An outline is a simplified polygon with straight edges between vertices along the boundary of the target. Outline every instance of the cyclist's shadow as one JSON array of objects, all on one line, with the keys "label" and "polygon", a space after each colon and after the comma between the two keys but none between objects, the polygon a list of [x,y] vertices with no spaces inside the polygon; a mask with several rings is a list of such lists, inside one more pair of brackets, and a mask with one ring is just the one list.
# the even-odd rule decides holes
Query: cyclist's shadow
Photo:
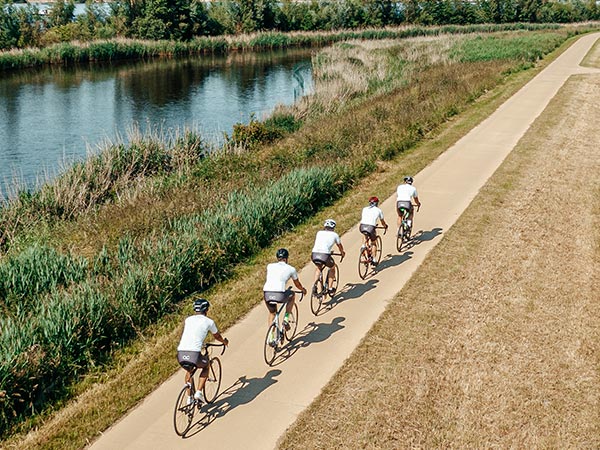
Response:
[{"label": "cyclist's shadow", "polygon": [[389,254],[378,264],[376,273],[377,273],[388,268],[400,265],[407,261],[411,259],[414,252],[409,251],[398,255],[393,255]]},{"label": "cyclist's shadow", "polygon": [[350,300],[357,299],[369,291],[375,288],[379,280],[375,279],[369,279],[366,283],[346,283],[342,289],[335,294],[335,296],[328,301],[323,303],[322,307],[318,315],[321,315],[331,310],[336,306],[343,302]]},{"label": "cyclist's shadow", "polygon": [[423,242],[430,241],[440,236],[441,236],[443,229],[438,227],[428,231],[420,230],[412,236],[412,238],[403,246],[403,250],[407,250]]},{"label": "cyclist's shadow", "polygon": [[312,322],[306,325],[303,330],[297,333],[291,341],[286,346],[284,351],[280,352],[272,362],[271,366],[278,366],[295,354],[301,347],[306,347],[312,343],[315,343],[323,341],[330,337],[332,334],[344,328],[344,325],[338,325],[346,319],[343,317],[337,317],[330,323],[317,323]]},{"label": "cyclist's shadow", "polygon": [[215,420],[224,416],[229,412],[239,406],[250,403],[268,388],[277,382],[276,377],[283,372],[278,369],[272,369],[261,378],[246,378],[246,376],[241,376],[235,383],[219,394],[217,398],[213,403],[203,405],[201,409],[202,417],[195,423],[190,428],[183,437],[188,438],[193,436],[200,432],[208,426]]}]

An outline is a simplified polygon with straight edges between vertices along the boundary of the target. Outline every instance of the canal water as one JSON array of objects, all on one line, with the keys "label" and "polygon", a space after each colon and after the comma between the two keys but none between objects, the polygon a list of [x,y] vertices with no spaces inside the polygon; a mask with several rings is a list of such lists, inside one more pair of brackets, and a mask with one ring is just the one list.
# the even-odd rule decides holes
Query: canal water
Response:
[{"label": "canal water", "polygon": [[269,114],[277,104],[290,104],[312,90],[310,51],[298,49],[267,53],[244,53],[225,56],[205,56],[183,60],[156,60],[148,62],[122,63],[69,68],[55,67],[42,70],[0,74],[0,190],[5,196],[9,187],[19,183],[33,189],[41,182],[56,175],[67,165],[97,150],[99,145],[107,139],[115,141],[119,136],[126,141],[127,131],[137,126],[143,131],[149,128],[165,132],[186,127],[198,130],[207,141],[221,143],[224,133],[229,133],[235,123],[249,121],[252,116],[260,119]]}]

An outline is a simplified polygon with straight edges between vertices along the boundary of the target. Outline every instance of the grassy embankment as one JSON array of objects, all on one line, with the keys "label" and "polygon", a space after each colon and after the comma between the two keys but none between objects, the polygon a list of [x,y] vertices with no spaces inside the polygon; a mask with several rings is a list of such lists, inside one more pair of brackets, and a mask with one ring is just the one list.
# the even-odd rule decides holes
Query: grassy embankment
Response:
[{"label": "grassy embankment", "polygon": [[201,37],[188,42],[176,41],[149,41],[122,38],[84,43],[61,43],[38,49],[32,48],[0,52],[0,71],[54,64],[65,64],[84,63],[92,61],[105,61],[143,59],[162,57],[171,58],[210,53],[223,53],[235,51],[254,51],[262,49],[288,48],[295,46],[320,46],[352,39],[393,39],[420,36],[432,36],[449,33],[496,32],[500,31],[557,29],[559,25],[551,24],[518,24],[491,24],[463,26],[452,25],[435,27],[408,26],[377,29],[282,33],[278,32],[265,32],[231,36]]},{"label": "grassy embankment", "polygon": [[[279,448],[597,448],[600,444],[598,355],[600,351],[600,276],[600,132],[596,119],[600,114],[600,80],[598,75],[572,77],[468,208],[390,305],[346,363],[314,402],[282,438]],[[598,67],[599,45],[586,58]],[[355,370],[356,360],[369,361],[363,370]]]},{"label": "grassy embankment", "polygon": [[[221,189],[232,184],[232,180],[236,180],[235,187],[240,187],[240,175],[250,172],[257,167],[266,167],[263,172],[244,180],[250,185],[257,184],[264,175],[269,181],[286,172],[283,168],[288,164],[299,165],[313,165],[317,160],[325,166],[330,166],[341,158],[346,162],[365,160],[363,155],[374,153],[375,158],[391,159],[399,151],[409,148],[412,144],[450,115],[461,109],[481,92],[499,81],[498,74],[503,70],[520,66],[524,60],[520,56],[511,61],[492,61],[485,63],[459,63],[455,61],[449,66],[456,64],[455,70],[445,71],[441,70],[448,60],[438,64],[415,65],[410,71],[402,64],[404,75],[411,74],[403,80],[418,80],[427,79],[427,84],[436,86],[450,82],[454,97],[449,96],[447,91],[439,91],[432,87],[426,91],[415,89],[409,82],[407,86],[392,89],[390,94],[366,105],[357,101],[346,111],[337,114],[335,121],[324,126],[322,122],[309,123],[292,136],[267,149],[216,155],[203,160],[188,177],[196,180],[193,191],[200,195],[204,191],[197,186],[206,180],[222,182]],[[168,222],[159,221],[151,226],[131,227],[135,214],[122,220],[121,214],[125,209],[129,211],[137,209],[139,217],[146,217],[148,201],[153,190],[130,197],[130,203],[123,205],[117,203],[103,208],[91,217],[84,214],[74,222],[63,224],[52,229],[53,233],[30,234],[28,239],[23,239],[21,243],[35,240],[32,236],[52,236],[52,242],[59,248],[71,248],[74,256],[79,253],[92,254],[97,250],[100,269],[129,262],[128,258],[140,258],[131,254],[131,244],[132,238],[156,251],[156,243],[161,238],[166,239],[166,247],[170,249],[173,241],[168,241],[169,237],[181,236],[173,224],[178,223],[190,224],[190,218]],[[157,312],[169,311],[173,306],[169,303],[185,294],[185,290],[176,291],[180,286],[166,293],[168,302],[160,293],[149,292],[156,280],[147,285],[144,277],[134,278],[138,272],[146,270],[146,277],[160,271],[153,265],[143,260],[145,256],[154,264],[156,257],[148,250],[141,255],[142,261],[134,259],[133,273],[95,274],[95,283],[106,283],[107,290],[120,289],[113,282],[116,277],[134,277],[132,291],[136,300],[150,302]],[[102,409],[103,415],[99,417],[98,409],[87,411],[89,421],[77,421],[81,427],[89,426],[87,430],[78,432],[75,427],[61,436],[62,442],[79,442],[95,430],[101,429],[122,411],[160,380],[154,374],[148,373],[148,383],[142,383],[137,392],[128,391],[123,398],[112,398],[106,410]],[[225,301],[228,297],[216,301],[217,320],[226,325],[230,324],[256,301],[233,290],[236,301]],[[146,349],[150,353],[172,348],[164,331],[174,326],[171,320],[150,330],[158,331],[156,340],[158,348]],[[104,238],[107,230],[102,227],[108,226],[126,231],[134,229],[136,236],[123,239],[118,245]],[[496,48],[505,47],[510,42],[521,48],[518,53],[522,55],[522,38],[512,39],[508,35],[493,41],[485,39],[465,40],[480,44],[494,44]],[[546,51],[562,40],[560,36],[544,34],[540,41],[535,39],[529,40],[529,45],[534,47],[543,42],[548,46]],[[409,54],[403,54],[401,49],[390,46],[386,51],[392,49],[390,62],[396,61],[400,55],[410,62],[410,48],[405,48]],[[346,175],[339,180],[347,179],[347,174],[359,175],[367,172],[362,165],[357,168],[350,165],[350,173],[347,167],[339,170]],[[59,286],[52,295],[59,296],[63,294],[67,297],[79,288],[70,286],[67,292]],[[464,47],[450,45],[445,47],[463,48],[457,55],[472,54],[467,43]],[[371,131],[381,128],[377,133],[371,133],[371,139],[367,142],[361,135],[367,128]],[[201,285],[208,272],[190,274]],[[239,166],[223,164],[224,158],[235,158]],[[94,359],[77,359],[78,365],[89,365]],[[390,142],[390,136],[407,139],[400,147],[398,141]],[[148,311],[141,307],[141,320],[149,320]],[[161,202],[173,199],[164,190]],[[293,223],[297,223],[303,217],[297,210]],[[402,107],[408,108],[411,114],[401,111],[399,98],[403,100]],[[266,240],[244,254],[250,254],[270,239]],[[69,311],[63,301],[61,311],[66,315]],[[136,315],[126,314],[129,320],[139,320]],[[133,332],[139,331],[139,325],[133,323]],[[124,332],[125,339],[132,332],[130,328]],[[417,131],[405,130],[410,124],[414,130],[417,123]],[[415,162],[416,166],[430,160],[426,158],[422,161]],[[345,49],[350,51],[360,45],[356,44]],[[432,112],[438,112],[437,118],[431,119]],[[161,370],[168,372],[174,370],[171,364],[169,368]],[[477,80],[473,79],[474,68],[477,70]],[[422,102],[425,98],[431,100],[429,104]],[[371,160],[366,169],[374,167]],[[90,351],[90,347],[83,345],[82,349]],[[425,58],[416,58],[417,61],[425,62]],[[168,285],[160,284],[166,292]],[[108,242],[108,250],[101,247]],[[103,336],[101,329],[95,336]],[[115,340],[123,341],[123,334]],[[137,342],[137,350],[144,346]],[[214,193],[209,190],[207,199]],[[202,198],[196,197],[200,206]],[[486,72],[490,77],[481,78]],[[258,198],[261,198],[261,192],[257,190]],[[59,434],[64,433],[66,429],[62,428]],[[180,253],[176,246],[174,253]],[[228,217],[236,217],[235,212]],[[77,414],[81,419],[81,410]],[[224,166],[229,171],[223,172]],[[121,363],[127,360],[126,355]],[[340,195],[338,190],[334,195]],[[236,255],[243,257],[244,253]],[[260,186],[252,189],[259,190]]]}]

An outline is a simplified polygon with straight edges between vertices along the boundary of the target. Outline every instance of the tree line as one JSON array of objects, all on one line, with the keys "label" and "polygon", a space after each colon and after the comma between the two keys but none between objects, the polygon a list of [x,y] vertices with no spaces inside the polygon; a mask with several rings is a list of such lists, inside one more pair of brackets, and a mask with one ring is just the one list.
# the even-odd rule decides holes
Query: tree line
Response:
[{"label": "tree line", "polygon": [[87,1],[84,14],[74,16],[75,6],[73,0],[57,0],[45,15],[32,5],[18,6],[4,0],[0,0],[0,50],[30,47],[41,47],[61,42],[86,41],[124,37],[158,40],[186,41],[201,36],[248,33],[256,31],[313,31],[409,24],[430,25],[527,22],[532,23],[567,23],[600,19],[600,5],[594,0],[408,0],[401,2],[389,0],[314,0],[308,1],[278,0],[237,0],[204,2],[199,0],[121,0],[105,4]]}]

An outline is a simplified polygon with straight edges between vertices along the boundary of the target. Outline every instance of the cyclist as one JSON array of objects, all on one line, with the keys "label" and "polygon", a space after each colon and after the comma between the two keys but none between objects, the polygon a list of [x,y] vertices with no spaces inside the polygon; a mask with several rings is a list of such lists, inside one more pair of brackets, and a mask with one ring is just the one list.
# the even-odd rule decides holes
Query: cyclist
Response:
[{"label": "cyclist", "polygon": [[[339,236],[334,230],[336,226],[336,222],[332,219],[327,219],[324,223],[324,229],[317,232],[311,258],[316,267],[314,282],[316,283],[324,266],[332,268],[337,266],[331,254],[334,243],[338,248],[342,258],[346,255]],[[332,286],[335,271],[331,270],[328,274],[328,278],[327,282],[328,286]],[[329,294],[332,295],[335,293],[335,289],[329,287]]]},{"label": "cyclist", "polygon": [[401,225],[402,217],[401,207],[409,211],[409,215],[407,221],[409,227],[412,227],[412,222],[414,213],[412,200],[413,198],[417,207],[421,206],[416,188],[413,185],[413,179],[411,176],[404,177],[404,183],[397,186],[397,203],[398,225],[399,229]]},{"label": "cyclist", "polygon": [[[208,367],[209,359],[207,354],[202,352],[203,343],[209,331],[214,335],[215,339],[227,346],[229,342],[227,338],[223,338],[219,332],[214,321],[206,315],[211,304],[206,299],[200,298],[193,301],[193,307],[196,314],[188,317],[185,320],[184,329],[177,350],[178,361],[186,371],[185,378],[185,383],[190,383],[193,373],[184,366],[184,363],[191,363],[195,364],[196,368],[201,368],[197,390],[193,395],[200,403],[204,403],[204,398],[202,392],[209,373]],[[189,392],[188,400],[188,404],[193,402],[192,392]]]},{"label": "cyclist", "polygon": [[288,263],[289,254],[288,250],[284,248],[279,248],[276,253],[277,262],[268,264],[267,269],[266,281],[263,287],[264,299],[266,305],[269,313],[269,324],[273,322],[277,309],[276,303],[286,303],[286,310],[283,321],[284,327],[289,330],[289,315],[292,310],[295,303],[295,293],[289,288],[286,289],[287,282],[291,279],[296,287],[306,294],[306,290],[300,282],[296,269]]},{"label": "cyclist", "polygon": [[368,244],[369,239],[374,250],[371,250],[370,262],[374,267],[376,263],[373,259],[373,255],[377,255],[377,236],[376,229],[378,219],[387,231],[388,226],[384,219],[383,211],[378,207],[379,199],[375,196],[369,197],[369,206],[363,208],[361,220],[359,228],[360,232],[365,236],[365,244]]}]

